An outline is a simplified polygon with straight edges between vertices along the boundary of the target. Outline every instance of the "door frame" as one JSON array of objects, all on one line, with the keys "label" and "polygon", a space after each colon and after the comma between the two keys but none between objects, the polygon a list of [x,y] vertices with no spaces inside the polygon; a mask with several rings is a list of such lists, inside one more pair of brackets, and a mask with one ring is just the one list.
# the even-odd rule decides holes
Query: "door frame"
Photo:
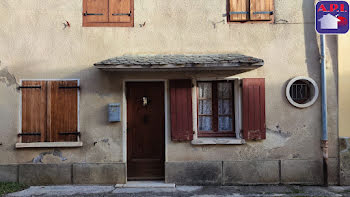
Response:
[{"label": "door frame", "polygon": [[122,111],[122,135],[123,157],[123,161],[126,165],[125,174],[126,172],[125,180],[127,183],[127,129],[127,104],[126,93],[127,95],[126,83],[131,82],[163,82],[164,86],[164,112],[165,126],[164,145],[165,149],[164,162],[168,162],[168,153],[167,149],[168,141],[170,138],[170,111],[168,85],[168,80],[166,79],[125,79],[123,80]]}]

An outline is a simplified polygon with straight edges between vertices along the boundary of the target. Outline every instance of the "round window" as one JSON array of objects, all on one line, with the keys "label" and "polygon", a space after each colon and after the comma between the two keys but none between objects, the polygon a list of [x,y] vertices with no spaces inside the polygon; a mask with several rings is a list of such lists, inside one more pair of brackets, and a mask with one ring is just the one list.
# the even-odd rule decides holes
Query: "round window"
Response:
[{"label": "round window", "polygon": [[308,107],[315,103],[318,97],[319,92],[318,87],[315,81],[312,79],[308,77],[303,77],[299,76],[301,77],[296,77],[290,80],[287,86],[286,91],[286,95],[289,102],[294,106],[299,108],[303,108]]}]

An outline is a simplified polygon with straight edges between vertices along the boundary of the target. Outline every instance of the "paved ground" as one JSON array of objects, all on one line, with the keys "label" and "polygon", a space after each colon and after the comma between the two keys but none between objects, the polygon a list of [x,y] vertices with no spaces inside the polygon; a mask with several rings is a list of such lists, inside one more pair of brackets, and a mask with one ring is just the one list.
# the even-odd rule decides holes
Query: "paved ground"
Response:
[{"label": "paved ground", "polygon": [[302,197],[319,197],[333,197],[350,196],[350,187],[344,187],[334,186],[326,188],[327,187],[307,186],[241,186],[219,187],[184,186],[176,186],[176,188],[116,188],[113,186],[35,186],[23,191],[6,195],[9,197],[36,196],[76,196],[80,197],[104,196],[108,197],[117,196],[140,196],[144,197],[151,196],[200,196],[204,197],[215,196],[251,197],[277,197],[281,196],[283,197],[287,196]]}]

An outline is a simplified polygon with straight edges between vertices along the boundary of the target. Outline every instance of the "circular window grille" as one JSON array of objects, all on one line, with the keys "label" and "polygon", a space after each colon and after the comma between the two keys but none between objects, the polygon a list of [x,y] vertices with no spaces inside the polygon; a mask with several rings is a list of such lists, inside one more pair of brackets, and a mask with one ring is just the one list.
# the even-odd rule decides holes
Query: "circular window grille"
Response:
[{"label": "circular window grille", "polygon": [[319,92],[318,87],[315,81],[312,79],[308,77],[303,77],[299,76],[301,77],[296,77],[290,80],[287,86],[286,91],[286,95],[289,102],[294,106],[300,108],[305,108],[310,106],[315,103],[318,97]]}]

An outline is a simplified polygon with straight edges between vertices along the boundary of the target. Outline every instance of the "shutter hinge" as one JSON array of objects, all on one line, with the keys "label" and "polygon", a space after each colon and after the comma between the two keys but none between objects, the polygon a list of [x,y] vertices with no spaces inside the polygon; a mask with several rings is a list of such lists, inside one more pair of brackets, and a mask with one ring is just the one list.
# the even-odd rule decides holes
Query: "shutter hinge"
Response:
[{"label": "shutter hinge", "polygon": [[40,133],[37,132],[33,133],[19,133],[18,136],[22,136],[35,135],[39,136],[42,134]]},{"label": "shutter hinge", "polygon": [[112,13],[112,16],[122,16],[126,15],[127,16],[131,16],[131,11],[128,13]]},{"label": "shutter hinge", "polygon": [[253,12],[253,14],[266,14],[273,15],[273,11],[260,11],[256,12]]},{"label": "shutter hinge", "polygon": [[86,11],[87,12],[83,13],[84,16],[93,15],[103,15],[103,13],[89,13]]},{"label": "shutter hinge", "polygon": [[241,11],[239,12],[229,12],[230,15],[235,14],[249,14],[250,12]]},{"label": "shutter hinge", "polygon": [[80,136],[81,135],[80,132],[60,132],[57,134],[62,135],[75,135]]},{"label": "shutter hinge", "polygon": [[77,88],[75,89],[80,89],[80,86],[59,86],[59,89],[72,89]]},{"label": "shutter hinge", "polygon": [[18,86],[17,89],[19,90],[23,88],[37,88],[41,89],[41,86]]}]

